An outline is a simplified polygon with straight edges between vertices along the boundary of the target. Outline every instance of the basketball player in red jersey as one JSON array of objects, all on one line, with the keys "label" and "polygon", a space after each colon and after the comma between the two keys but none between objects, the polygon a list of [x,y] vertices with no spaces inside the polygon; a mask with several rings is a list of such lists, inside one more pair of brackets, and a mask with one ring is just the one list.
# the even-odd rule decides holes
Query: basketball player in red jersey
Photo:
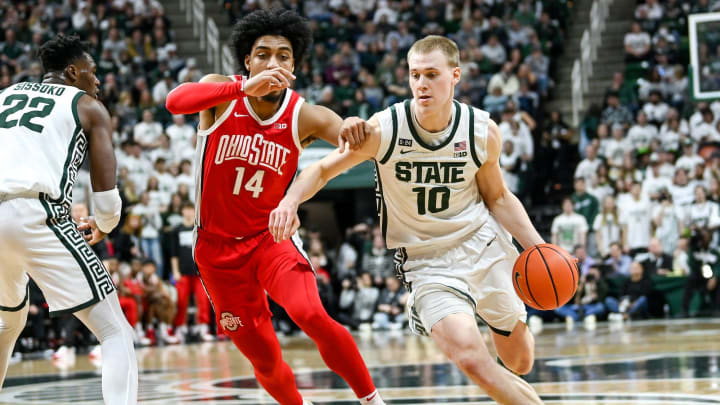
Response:
[{"label": "basketball player in red jersey", "polygon": [[[297,237],[276,244],[268,230],[269,215],[283,197],[297,169],[298,158],[302,148],[316,138],[335,143],[343,120],[329,109],[304,103],[303,98],[289,88],[294,77],[291,71],[300,63],[311,40],[311,33],[307,21],[292,11],[280,10],[259,10],[245,16],[233,29],[232,43],[237,57],[247,76],[207,75],[198,83],[183,84],[171,92],[167,99],[167,109],[176,115],[200,112],[196,166],[196,228],[195,257],[201,277],[216,312],[218,325],[252,363],[257,381],[282,405],[299,405],[305,403],[297,389],[291,369],[282,359],[280,347],[271,323],[266,291],[315,342],[327,366],[345,379],[363,404],[385,404],[377,392],[355,343],[347,330],[330,318],[321,304],[313,271]],[[356,148],[363,139],[350,134],[345,141]]]}]

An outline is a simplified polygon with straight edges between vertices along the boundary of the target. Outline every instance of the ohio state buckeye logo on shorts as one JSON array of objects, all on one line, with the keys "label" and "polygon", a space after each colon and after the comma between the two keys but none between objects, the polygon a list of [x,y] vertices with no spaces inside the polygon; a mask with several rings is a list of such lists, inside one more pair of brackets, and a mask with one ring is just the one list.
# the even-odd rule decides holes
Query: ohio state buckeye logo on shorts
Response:
[{"label": "ohio state buckeye logo on shorts", "polygon": [[242,327],[244,326],[240,318],[236,316],[229,312],[223,312],[221,315],[220,323],[222,327],[226,330],[233,331],[237,330],[238,327]]}]

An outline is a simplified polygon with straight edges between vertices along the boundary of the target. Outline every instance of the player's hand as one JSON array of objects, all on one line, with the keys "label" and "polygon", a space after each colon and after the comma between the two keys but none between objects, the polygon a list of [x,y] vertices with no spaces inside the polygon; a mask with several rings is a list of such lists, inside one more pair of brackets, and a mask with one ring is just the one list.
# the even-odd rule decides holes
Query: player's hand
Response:
[{"label": "player's hand", "polygon": [[370,136],[372,129],[366,121],[358,117],[349,117],[343,121],[338,138],[338,144],[340,153],[344,152],[347,144],[351,148],[349,149],[355,150],[359,148],[366,139]]},{"label": "player's hand", "polygon": [[287,201],[284,198],[279,204],[270,214],[268,227],[276,243],[289,239],[297,230],[300,225],[299,216],[298,218],[297,211],[298,205],[295,203]]},{"label": "player's hand", "polygon": [[83,233],[83,236],[90,245],[94,245],[102,240],[106,235],[106,234],[99,229],[95,221],[94,217],[90,216],[91,217],[86,217],[80,218],[80,222],[78,224],[78,231],[84,232],[85,230],[90,229],[91,233],[87,235]]},{"label": "player's hand", "polygon": [[247,95],[255,97],[263,96],[276,91],[291,87],[292,80],[296,80],[294,74],[288,70],[281,67],[265,70],[246,80],[242,91]]}]

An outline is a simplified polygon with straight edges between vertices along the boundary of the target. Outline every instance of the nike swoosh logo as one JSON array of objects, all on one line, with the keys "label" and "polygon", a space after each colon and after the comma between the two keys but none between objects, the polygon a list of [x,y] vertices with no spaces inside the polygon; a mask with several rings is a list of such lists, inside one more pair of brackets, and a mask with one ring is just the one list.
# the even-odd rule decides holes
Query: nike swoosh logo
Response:
[{"label": "nike swoosh logo", "polygon": [[368,402],[373,400],[377,394],[377,392],[375,393],[373,393],[370,397],[366,398],[366,402],[367,400]]},{"label": "nike swoosh logo", "polygon": [[496,240],[497,236],[493,237],[486,245],[486,247],[488,247]]},{"label": "nike swoosh logo", "polygon": [[234,116],[237,117],[248,117],[249,115],[240,114],[236,113],[234,113]]},{"label": "nike swoosh logo", "polygon": [[415,150],[401,150],[400,152],[401,154],[405,154],[413,152],[415,152]]}]

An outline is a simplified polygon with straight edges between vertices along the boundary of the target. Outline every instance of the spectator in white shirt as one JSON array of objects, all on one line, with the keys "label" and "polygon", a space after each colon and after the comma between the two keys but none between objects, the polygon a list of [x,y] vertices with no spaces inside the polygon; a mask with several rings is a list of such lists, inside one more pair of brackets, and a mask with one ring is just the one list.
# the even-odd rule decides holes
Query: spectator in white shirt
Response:
[{"label": "spectator in white shirt", "polygon": [[689,181],[688,173],[685,169],[678,167],[676,169],[673,184],[669,190],[673,201],[676,206],[682,208],[688,207],[694,200],[694,184]]},{"label": "spectator in white shirt", "polygon": [[655,226],[655,232],[654,237],[658,239],[662,245],[665,252],[674,252],[677,246],[678,240],[682,231],[682,210],[673,204],[671,195],[667,192],[660,193],[659,202],[652,212],[653,222]]},{"label": "spectator in white shirt", "polygon": [[518,173],[520,165],[520,156],[516,149],[515,144],[510,140],[505,140],[503,143],[503,149],[499,159],[503,177],[504,178],[509,190],[514,193],[517,193],[519,189],[518,177]]},{"label": "spectator in white shirt", "polygon": [[162,75],[162,80],[158,81],[153,87],[152,92],[153,99],[157,105],[164,105],[166,99],[169,92],[177,86],[173,79],[172,72],[166,70]]},{"label": "spectator in white shirt", "polygon": [[651,223],[651,206],[648,200],[642,198],[642,189],[639,183],[633,182],[631,189],[631,194],[632,198],[625,203],[620,209],[621,223],[623,226],[623,243],[625,251],[633,257],[639,253],[646,253],[647,249],[652,232]]},{"label": "spectator in white shirt", "polygon": [[172,147],[175,148],[177,144],[190,144],[193,136],[196,132],[194,128],[186,123],[184,115],[179,114],[177,115],[173,115],[173,123],[167,127],[165,131],[170,138]]},{"label": "spectator in white shirt", "polygon": [[709,108],[700,111],[703,120],[691,127],[691,137],[698,142],[707,141],[720,141],[720,135],[715,125],[715,119],[713,111]]},{"label": "spectator in white shirt", "polygon": [[632,126],[628,132],[628,138],[634,150],[641,152],[647,151],[652,141],[658,138],[658,132],[656,127],[648,123],[647,117],[644,111],[638,111],[636,119],[636,124]]},{"label": "spectator in white shirt", "polygon": [[595,218],[593,226],[595,233],[598,251],[601,257],[608,257],[611,244],[622,241],[622,228],[617,208],[615,204],[615,200],[613,196],[608,196],[604,198],[601,212]]},{"label": "spectator in white shirt", "polygon": [[642,191],[643,197],[652,200],[656,200],[662,191],[667,192],[672,185],[671,179],[666,177],[662,176],[660,170],[661,166],[661,162],[657,153],[651,153],[650,160],[649,170],[647,170],[645,179],[643,180]]},{"label": "spectator in white shirt", "polygon": [[717,203],[712,201],[708,201],[706,189],[700,185],[696,185],[694,191],[695,200],[686,211],[685,224],[688,227],[692,229],[697,228],[707,228],[711,230],[714,230],[720,226],[720,211]]},{"label": "spectator in white shirt", "polygon": [[500,66],[506,61],[507,57],[506,52],[504,48],[495,35],[491,35],[489,38],[487,43],[480,48],[484,56],[488,59],[495,65]]},{"label": "spectator in white shirt", "polygon": [[585,158],[578,165],[575,172],[574,177],[575,178],[581,177],[585,179],[586,184],[593,184],[593,179],[595,178],[598,168],[603,162],[597,158],[596,148],[592,143],[586,147],[585,152]]},{"label": "spectator in white shirt", "polygon": [[648,121],[655,126],[660,126],[666,119],[669,109],[669,105],[662,101],[662,93],[657,90],[652,90],[649,95],[649,101],[643,106],[643,110],[647,116]]},{"label": "spectator in white shirt", "polygon": [[645,3],[637,6],[635,13],[635,18],[639,20],[659,20],[663,18],[663,7],[655,0],[645,0]]},{"label": "spectator in white shirt", "polygon": [[504,63],[501,71],[492,76],[488,84],[489,88],[501,87],[503,95],[510,96],[517,92],[519,89],[519,82],[513,70],[513,66],[511,62]]},{"label": "spectator in white shirt", "polygon": [[104,40],[102,44],[103,50],[110,50],[112,55],[115,60],[120,60],[120,57],[123,52],[127,51],[127,44],[125,38],[121,37],[119,32],[117,28],[114,27],[109,30],[108,34],[108,38]]},{"label": "spectator in white shirt", "polygon": [[155,161],[154,168],[154,176],[158,179],[159,183],[159,190],[170,195],[174,194],[177,189],[176,178],[168,171],[167,166],[167,162],[164,158],[160,157]]},{"label": "spectator in white shirt", "polygon": [[695,168],[697,165],[704,164],[704,159],[695,153],[694,147],[694,143],[689,139],[685,139],[683,147],[683,155],[676,160],[675,167],[677,168],[681,168],[685,170],[687,174],[695,174]]},{"label": "spectator in white shirt", "polygon": [[635,22],[632,25],[631,32],[627,33],[624,38],[625,53],[626,55],[626,62],[641,62],[647,60],[651,45],[651,38],[649,34],[643,31],[639,23]]},{"label": "spectator in white shirt", "polygon": [[582,215],[575,213],[571,198],[567,197],[562,200],[562,213],[554,218],[551,228],[552,236],[552,243],[557,245],[568,251],[572,251],[576,245],[581,245],[585,246],[588,229],[588,225],[586,219]]},{"label": "spectator in white shirt", "polygon": [[145,149],[149,149],[157,147],[160,142],[160,137],[164,131],[161,124],[154,121],[153,110],[147,109],[142,112],[142,121],[136,124],[133,130],[133,139]]}]

